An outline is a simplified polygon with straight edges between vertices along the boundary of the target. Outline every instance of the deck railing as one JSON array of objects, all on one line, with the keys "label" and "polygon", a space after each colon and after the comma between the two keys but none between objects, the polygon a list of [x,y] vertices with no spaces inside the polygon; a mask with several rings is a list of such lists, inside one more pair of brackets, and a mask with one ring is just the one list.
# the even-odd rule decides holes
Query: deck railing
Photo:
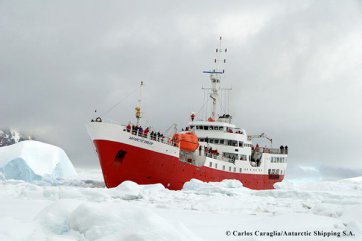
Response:
[{"label": "deck railing", "polygon": [[260,148],[256,148],[255,151],[263,153],[278,154],[288,154],[288,149],[273,148],[259,147]]},{"label": "deck railing", "polygon": [[[172,141],[173,140],[169,137],[163,136],[164,135],[158,136],[156,135],[152,137],[150,132],[146,136],[142,131],[142,133],[135,129],[127,130],[126,126],[121,126],[123,127],[123,131],[133,134],[133,135],[142,137],[151,140],[166,144],[171,146],[175,146],[176,148],[176,143]],[[209,152],[205,152],[204,148],[200,151],[199,149],[199,154],[208,157],[215,159],[232,163],[236,163],[235,162],[236,159],[226,157],[219,154],[217,154]],[[259,147],[255,149],[255,151],[263,153],[278,154],[288,154],[288,149],[273,148]]]},{"label": "deck railing", "polygon": [[133,129],[129,130],[127,130],[126,126],[121,126],[123,127],[123,131],[127,132],[133,135],[145,138],[151,140],[166,144],[172,146],[176,146],[176,142],[175,144],[170,137],[163,136],[157,136],[157,134],[153,137],[151,137],[151,133],[145,134],[142,131],[142,133],[138,130]]}]

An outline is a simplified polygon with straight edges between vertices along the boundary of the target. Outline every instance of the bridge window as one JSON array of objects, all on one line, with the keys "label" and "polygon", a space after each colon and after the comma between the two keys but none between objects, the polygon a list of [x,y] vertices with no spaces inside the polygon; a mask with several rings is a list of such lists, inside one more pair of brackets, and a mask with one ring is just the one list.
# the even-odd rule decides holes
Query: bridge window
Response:
[{"label": "bridge window", "polygon": [[215,167],[217,170],[217,163],[215,163]]},{"label": "bridge window", "polygon": [[210,161],[209,166],[212,167],[212,162],[211,163]]},{"label": "bridge window", "polygon": [[238,168],[240,169],[240,173],[242,173],[242,168]]},{"label": "bridge window", "polygon": [[204,130],[208,130],[209,128],[209,126],[204,126]]},{"label": "bridge window", "polygon": [[225,170],[225,165],[223,165],[223,170]]},{"label": "bridge window", "polygon": [[236,172],[236,167],[234,167],[234,172]]},{"label": "bridge window", "polygon": [[237,146],[237,141],[232,140],[228,140],[227,143],[229,146]]},{"label": "bridge window", "polygon": [[229,167],[229,171],[231,171],[231,167]]}]

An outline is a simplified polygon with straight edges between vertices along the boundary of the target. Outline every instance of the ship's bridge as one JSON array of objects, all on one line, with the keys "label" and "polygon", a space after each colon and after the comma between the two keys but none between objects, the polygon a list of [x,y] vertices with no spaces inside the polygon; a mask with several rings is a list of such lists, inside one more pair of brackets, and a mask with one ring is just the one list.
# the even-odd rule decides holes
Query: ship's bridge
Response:
[{"label": "ship's bridge", "polygon": [[219,138],[229,140],[233,140],[246,143],[250,143],[248,142],[246,130],[238,128],[233,124],[222,122],[217,121],[213,122],[207,121],[193,121],[188,123],[188,129],[191,130],[195,131],[195,133],[198,137],[205,138],[205,137],[212,138]]},{"label": "ship's bridge", "polygon": [[187,124],[191,127],[192,126],[202,125],[205,126],[215,126],[224,127],[234,129],[237,127],[233,124],[228,123],[224,122],[214,121],[192,121]]},{"label": "ship's bridge", "polygon": [[217,120],[219,121],[193,121],[189,122],[187,130],[191,130],[195,132],[200,144],[200,151],[207,148],[210,149],[215,150],[221,155],[213,158],[218,158],[221,160],[234,163],[237,162],[242,162],[250,159],[251,153],[251,141],[247,137],[246,130],[238,128],[233,124],[224,122]]}]

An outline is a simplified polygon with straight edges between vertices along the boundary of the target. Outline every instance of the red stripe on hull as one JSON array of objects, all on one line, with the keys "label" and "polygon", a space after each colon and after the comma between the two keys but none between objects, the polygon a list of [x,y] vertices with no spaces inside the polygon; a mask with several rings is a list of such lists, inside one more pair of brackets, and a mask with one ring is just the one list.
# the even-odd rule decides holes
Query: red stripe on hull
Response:
[{"label": "red stripe on hull", "polygon": [[[179,190],[183,188],[184,183],[194,178],[198,179],[205,182],[214,182],[221,181],[225,179],[233,179],[240,180],[244,186],[253,189],[274,189],[273,184],[282,181],[284,177],[283,174],[276,179],[270,179],[268,175],[258,174],[251,174],[227,172],[207,167],[198,167],[187,163],[181,162],[178,158],[164,154],[125,144],[111,141],[101,140],[95,140],[94,143],[96,147],[105,183],[108,188],[115,187],[124,181],[128,180],[133,181],[139,184],[148,184],[161,183],[166,187],[173,190]],[[123,151],[126,153],[116,158],[118,152]]]}]

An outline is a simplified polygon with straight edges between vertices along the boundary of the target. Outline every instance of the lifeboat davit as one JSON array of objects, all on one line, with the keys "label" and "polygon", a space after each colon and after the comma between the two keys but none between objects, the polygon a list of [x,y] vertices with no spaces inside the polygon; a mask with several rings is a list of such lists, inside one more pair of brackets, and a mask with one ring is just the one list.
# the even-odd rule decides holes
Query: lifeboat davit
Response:
[{"label": "lifeboat davit", "polygon": [[180,133],[175,133],[173,137],[173,140],[176,144],[181,150],[189,152],[194,152],[199,146],[198,137],[192,132],[187,132],[189,133],[178,134]]}]

